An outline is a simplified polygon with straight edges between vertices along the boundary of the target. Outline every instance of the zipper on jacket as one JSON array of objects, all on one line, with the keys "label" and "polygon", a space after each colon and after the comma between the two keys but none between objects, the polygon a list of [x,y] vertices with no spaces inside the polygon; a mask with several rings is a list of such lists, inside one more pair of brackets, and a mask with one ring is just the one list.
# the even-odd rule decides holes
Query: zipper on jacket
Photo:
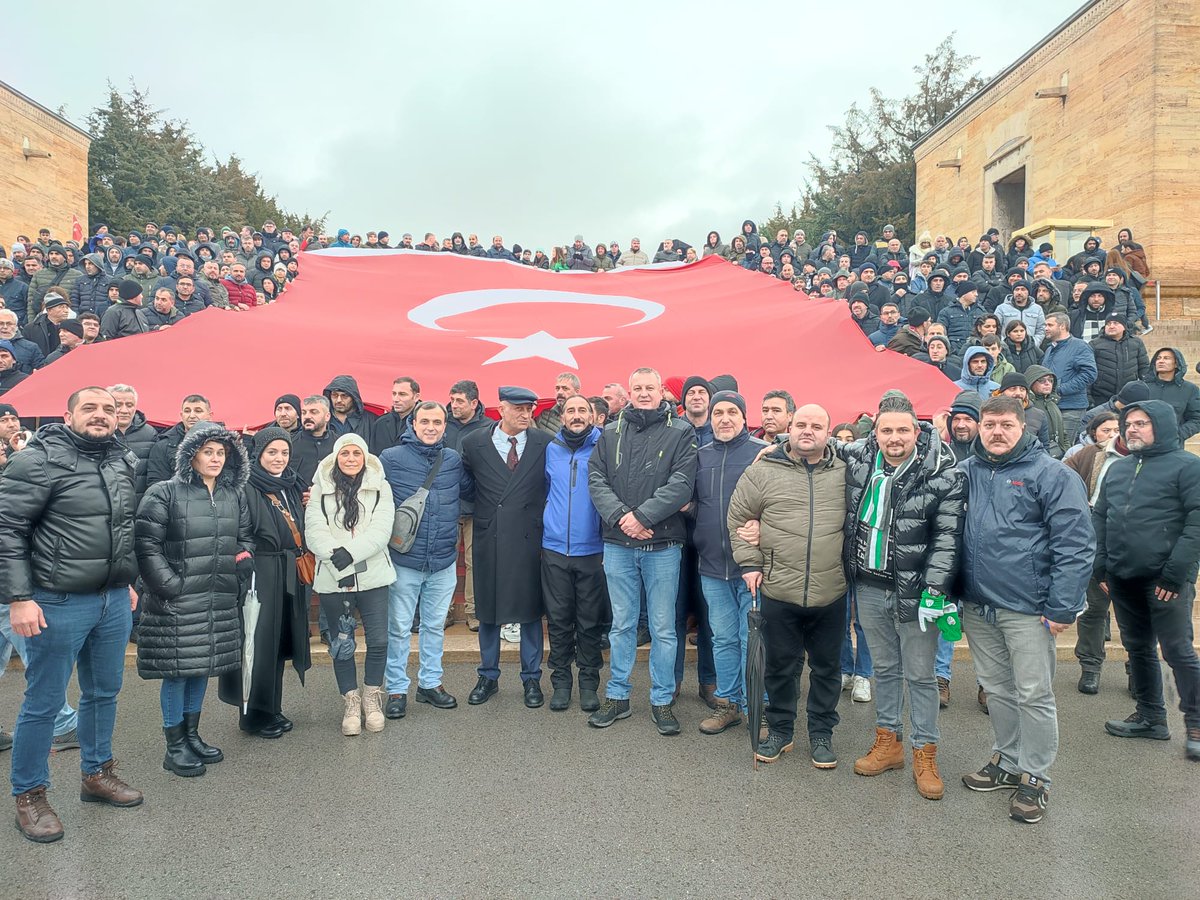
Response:
[{"label": "zipper on jacket", "polygon": [[576,485],[577,469],[577,461],[575,457],[575,451],[572,451],[570,462],[570,474],[568,496],[567,500],[566,537],[566,555],[570,557],[571,523],[571,518],[573,502],[573,493]]},{"label": "zipper on jacket", "polygon": [[809,489],[808,503],[809,511],[808,536],[806,551],[804,588],[802,605],[807,607],[811,572],[811,547],[815,525],[814,496],[813,471],[812,467],[805,465]]},{"label": "zipper on jacket", "polygon": [[[724,495],[724,479],[728,450],[723,448],[723,456],[720,470],[719,485],[717,496],[720,505],[723,505]],[[728,545],[729,541],[727,518],[727,514],[720,517],[720,527],[724,543]],[[730,576],[730,569],[728,556],[723,555],[724,573],[725,580],[729,580]]]}]

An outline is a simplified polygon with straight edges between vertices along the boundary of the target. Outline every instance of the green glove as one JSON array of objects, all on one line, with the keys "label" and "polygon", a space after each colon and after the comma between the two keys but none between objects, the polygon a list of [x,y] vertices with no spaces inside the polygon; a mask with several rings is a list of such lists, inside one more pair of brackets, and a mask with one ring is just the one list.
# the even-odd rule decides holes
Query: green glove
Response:
[{"label": "green glove", "polygon": [[922,593],[917,613],[918,622],[921,630],[926,632],[928,623],[936,623],[944,615],[946,606],[946,596],[926,589]]},{"label": "green glove", "polygon": [[946,611],[935,623],[943,638],[948,642],[956,642],[962,638],[962,632],[961,621],[954,603],[949,603]]}]

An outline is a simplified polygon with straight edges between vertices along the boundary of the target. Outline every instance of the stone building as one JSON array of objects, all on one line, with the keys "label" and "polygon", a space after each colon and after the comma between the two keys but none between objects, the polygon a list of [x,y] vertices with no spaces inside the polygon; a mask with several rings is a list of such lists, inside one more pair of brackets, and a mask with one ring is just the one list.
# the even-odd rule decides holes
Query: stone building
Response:
[{"label": "stone building", "polygon": [[[1200,194],[1200,3],[1195,0],[1088,0],[1070,17],[921,138],[914,147],[916,165],[917,229],[977,239],[989,226],[999,228],[1006,243],[1016,232],[1052,233],[1060,222],[1063,237],[1055,248],[1056,257],[1064,261],[1091,230],[1101,238],[1103,247],[1115,246],[1118,228],[1129,228],[1146,250],[1152,278],[1162,290],[1164,316],[1200,316],[1200,267],[1191,241]],[[1153,284],[1145,294],[1153,300]]]},{"label": "stone building", "polygon": [[69,240],[76,222],[85,236],[88,228],[88,158],[91,136],[85,131],[0,80],[0,240],[10,246],[20,232],[35,239],[38,228],[49,227],[54,238]]}]

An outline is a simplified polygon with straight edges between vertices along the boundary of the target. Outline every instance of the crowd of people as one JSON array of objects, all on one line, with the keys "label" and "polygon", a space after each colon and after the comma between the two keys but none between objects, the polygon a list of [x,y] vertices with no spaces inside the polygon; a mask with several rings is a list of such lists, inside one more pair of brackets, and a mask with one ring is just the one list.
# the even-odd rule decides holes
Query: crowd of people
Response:
[{"label": "crowd of people", "polygon": [[[995,740],[988,763],[961,778],[970,791],[1010,791],[1009,816],[1033,824],[1045,815],[1058,736],[1053,683],[1056,635],[1076,625],[1081,693],[1097,693],[1111,605],[1128,655],[1133,714],[1104,724],[1115,737],[1169,739],[1158,648],[1174,673],[1186,728],[1185,755],[1200,760],[1200,663],[1192,644],[1191,613],[1200,549],[1200,461],[1182,446],[1200,427],[1200,396],[1174,347],[1148,354],[1136,333],[1142,318],[1117,266],[1100,275],[1099,243],[1061,267],[1040,248],[977,299],[1006,254],[985,236],[960,272],[944,236],[929,241],[935,260],[901,253],[894,234],[877,246],[855,239],[848,270],[819,271],[842,250],[832,232],[802,255],[784,233],[765,245],[748,221],[728,252],[713,232],[703,253],[758,253],[760,271],[812,266],[818,294],[837,294],[877,348],[910,354],[955,376],[961,390],[948,411],[922,422],[901,390],[885,393],[873,415],[837,424],[795,384],[768,392],[753,410],[733,375],[665,377],[648,365],[588,396],[577,373],[561,373],[545,410],[530,387],[501,387],[493,421],[474,381],[464,377],[442,398],[423,397],[417,376],[396,377],[386,414],[368,411],[352,374],[278,397],[261,431],[230,432],[202,392],[182,397],[179,423],[160,432],[145,421],[135,385],[82,386],[67,399],[63,421],[26,431],[16,409],[0,400],[0,625],[25,664],[26,691],[10,746],[17,826],[30,841],[55,842],[64,831],[47,795],[50,749],[81,748],[82,800],[136,807],[144,798],[117,773],[111,740],[128,639],[135,636],[139,676],[160,681],[166,771],[194,778],[225,757],[199,733],[210,678],[246,733],[277,740],[295,725],[283,712],[286,668],[303,678],[311,663],[309,606],[317,597],[320,635],[332,659],[343,736],[379,731],[409,714],[408,697],[442,711],[459,706],[443,683],[442,652],[462,560],[467,628],[478,633],[480,660],[468,705],[486,704],[500,691],[500,642],[519,643],[522,702],[542,707],[543,622],[549,633],[550,710],[580,709],[598,730],[630,717],[637,646],[649,643],[649,714],[660,735],[681,733],[677,709],[691,624],[698,650],[697,691],[710,711],[695,727],[712,736],[742,725],[757,733],[757,759],[771,764],[794,749],[800,670],[809,667],[806,727],[811,764],[834,769],[839,701],[876,702],[876,729],[853,771],[867,777],[910,765],[918,794],[940,800],[938,710],[949,704],[953,645],[964,633]],[[90,313],[101,322],[150,288],[178,304],[189,261],[216,270],[230,308],[255,306],[268,280],[281,291],[319,237],[270,229],[210,242],[205,228],[188,242],[169,230],[119,241],[100,233],[96,258],[74,271],[72,248],[50,241],[22,296],[35,336]],[[36,367],[23,352],[12,307],[0,313],[0,365]],[[765,655],[762,684],[750,683],[748,619],[752,606],[761,609]],[[85,283],[115,256],[118,298],[107,309]],[[556,254],[606,269],[579,239]],[[258,260],[247,283],[230,242]],[[67,704],[67,684],[77,668],[81,694],[78,711]],[[498,236],[479,255],[517,259]],[[445,250],[474,253],[479,241],[454,235]],[[409,672],[410,633],[418,634],[415,692]],[[368,234],[362,247],[387,246],[387,232]],[[242,304],[224,283],[251,285]],[[903,748],[906,685],[911,756]],[[766,697],[763,717],[749,716],[760,690]],[[345,230],[329,246],[356,246]]]}]

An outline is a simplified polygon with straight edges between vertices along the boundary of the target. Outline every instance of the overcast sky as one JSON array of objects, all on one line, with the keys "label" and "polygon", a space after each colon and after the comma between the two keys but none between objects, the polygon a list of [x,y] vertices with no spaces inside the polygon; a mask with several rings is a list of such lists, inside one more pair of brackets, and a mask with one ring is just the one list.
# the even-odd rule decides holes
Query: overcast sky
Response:
[{"label": "overcast sky", "polygon": [[798,195],[810,151],[822,156],[829,148],[828,125],[840,122],[851,101],[865,102],[871,85],[897,96],[910,92],[917,78],[912,69],[954,26],[958,51],[978,56],[978,67],[988,78],[1017,58],[1078,7],[1081,0],[1041,0],[1037,3],[959,5],[951,15],[911,4],[829,6],[825,15],[805,5],[671,4],[610,3],[570,10],[560,5],[359,3],[271,5],[169,4],[111,15],[95,9],[84,18],[48,16],[46,5],[17,4],[4,12],[3,79],[52,110],[62,105],[78,125],[104,99],[107,79],[124,88],[131,77],[171,116],[187,120],[200,141],[217,157],[236,153],[288,210],[329,214],[328,228],[405,232],[503,234],[506,243],[548,248],[581,232],[590,243],[678,237],[698,245],[712,227],[728,240],[744,218],[764,219],[778,200],[788,206]]}]

